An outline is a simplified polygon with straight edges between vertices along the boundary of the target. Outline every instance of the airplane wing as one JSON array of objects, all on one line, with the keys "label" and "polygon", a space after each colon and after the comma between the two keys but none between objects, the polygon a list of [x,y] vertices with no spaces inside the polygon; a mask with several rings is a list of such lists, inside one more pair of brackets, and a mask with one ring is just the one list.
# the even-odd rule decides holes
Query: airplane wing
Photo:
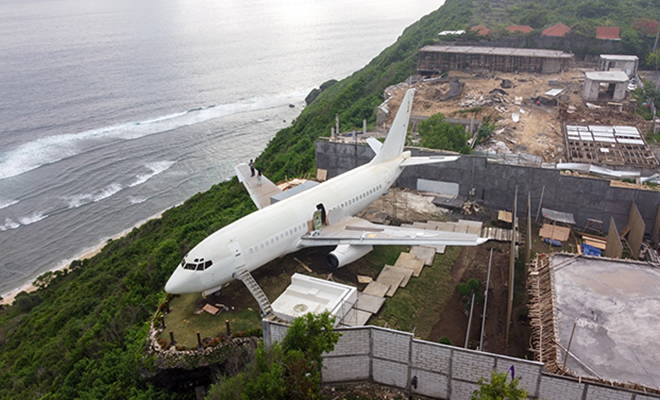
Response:
[{"label": "airplane wing", "polygon": [[357,217],[350,217],[303,236],[299,244],[304,247],[340,245],[420,245],[437,246],[441,245],[474,246],[484,243],[488,240],[475,234],[459,233],[375,224]]},{"label": "airplane wing", "polygon": [[261,176],[261,184],[259,184],[257,175],[252,176],[249,166],[245,163],[243,163],[236,166],[235,169],[238,179],[245,187],[258,209],[261,209],[271,204],[270,201],[271,197],[283,192],[276,185],[264,176]]}]

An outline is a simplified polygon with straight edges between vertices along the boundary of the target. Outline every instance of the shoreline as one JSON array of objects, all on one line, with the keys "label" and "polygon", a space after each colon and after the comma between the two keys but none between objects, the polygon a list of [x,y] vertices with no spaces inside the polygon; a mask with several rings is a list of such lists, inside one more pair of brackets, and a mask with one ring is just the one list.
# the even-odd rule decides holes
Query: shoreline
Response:
[{"label": "shoreline", "polygon": [[[106,245],[108,241],[121,238],[129,234],[133,229],[138,228],[150,221],[161,218],[163,214],[166,210],[161,212],[139,222],[134,226],[104,240],[98,244],[83,250],[79,253],[68,259],[61,261],[54,267],[37,275],[37,277],[47,272],[53,272],[67,268],[74,260],[82,260],[91,258],[100,253]],[[35,292],[38,288],[33,284],[36,277],[18,287],[1,294],[2,300],[0,300],[0,305],[11,305],[15,299],[16,295],[24,291],[28,293]],[[176,205],[170,208],[178,206]]]}]

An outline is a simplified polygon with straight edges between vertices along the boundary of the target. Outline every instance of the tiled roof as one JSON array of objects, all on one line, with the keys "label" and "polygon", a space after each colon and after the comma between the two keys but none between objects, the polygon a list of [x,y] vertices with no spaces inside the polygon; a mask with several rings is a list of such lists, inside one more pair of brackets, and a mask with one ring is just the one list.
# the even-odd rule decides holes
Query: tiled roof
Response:
[{"label": "tiled roof", "polygon": [[563,23],[559,23],[557,24],[544,30],[542,33],[543,36],[556,36],[560,37],[570,32],[570,28],[563,24]]},{"label": "tiled roof", "polygon": [[506,28],[506,29],[512,33],[518,31],[523,32],[525,35],[533,30],[533,28],[529,26],[510,26]]},{"label": "tiled roof", "polygon": [[596,36],[598,39],[613,40],[620,40],[620,27],[596,27]]},{"label": "tiled roof", "polygon": [[471,27],[471,31],[477,31],[477,34],[482,36],[486,36],[490,33],[490,29],[489,29],[482,25],[478,25],[472,28]]}]

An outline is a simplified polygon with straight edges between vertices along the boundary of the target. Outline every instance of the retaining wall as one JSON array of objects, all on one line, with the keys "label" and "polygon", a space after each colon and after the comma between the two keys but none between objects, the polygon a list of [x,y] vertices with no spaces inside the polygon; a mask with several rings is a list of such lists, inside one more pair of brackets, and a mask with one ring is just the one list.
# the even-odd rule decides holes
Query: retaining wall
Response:
[{"label": "retaining wall", "polygon": [[[324,355],[323,383],[370,381],[406,390],[412,395],[416,394],[438,399],[467,400],[478,387],[477,380],[482,377],[490,377],[491,371],[508,372],[513,368],[516,377],[520,378],[520,383],[529,393],[532,398],[551,400],[583,399],[634,400],[648,400],[660,398],[631,391],[548,374],[543,372],[541,363],[489,353],[475,351],[414,339],[412,334],[374,326],[336,329],[343,334],[333,352]],[[267,346],[282,339],[288,326],[263,319],[264,340]],[[411,384],[416,376],[417,386]]]},{"label": "retaining wall", "polygon": [[[459,195],[468,197],[473,190],[475,200],[482,202],[485,207],[494,210],[505,209],[510,211],[513,207],[515,188],[518,187],[518,208],[520,217],[526,216],[527,193],[531,192],[531,211],[534,218],[542,199],[542,207],[573,214],[578,225],[583,227],[589,218],[603,221],[603,229],[607,230],[611,216],[619,227],[627,226],[631,203],[635,202],[646,225],[646,233],[651,234],[660,200],[660,191],[612,187],[609,180],[561,175],[558,170],[490,163],[485,157],[467,155],[454,162],[407,167],[396,182],[397,186],[416,189],[418,179],[432,180],[459,184]],[[334,177],[355,167],[369,162],[374,155],[369,146],[318,141],[316,145],[317,168],[328,170],[328,178]],[[413,155],[437,155],[437,152],[420,150],[412,148]]]}]

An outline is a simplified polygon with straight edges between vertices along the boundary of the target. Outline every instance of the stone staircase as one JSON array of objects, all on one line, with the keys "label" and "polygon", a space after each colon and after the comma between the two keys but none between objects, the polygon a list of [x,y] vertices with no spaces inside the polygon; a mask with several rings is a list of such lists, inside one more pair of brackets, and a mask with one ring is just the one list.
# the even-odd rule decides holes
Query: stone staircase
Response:
[{"label": "stone staircase", "polygon": [[261,310],[262,316],[268,316],[273,314],[271,304],[267,297],[261,288],[247,269],[244,268],[237,270],[233,273],[234,278],[239,280],[243,282],[253,296],[257,301]]}]

